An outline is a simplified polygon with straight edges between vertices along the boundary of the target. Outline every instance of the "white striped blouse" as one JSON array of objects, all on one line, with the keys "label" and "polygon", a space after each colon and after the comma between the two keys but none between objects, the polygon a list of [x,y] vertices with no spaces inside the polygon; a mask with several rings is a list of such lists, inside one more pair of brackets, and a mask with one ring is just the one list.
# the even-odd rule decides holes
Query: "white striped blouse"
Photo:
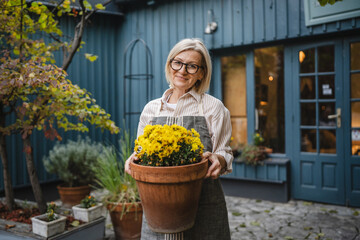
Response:
[{"label": "white striped blouse", "polygon": [[224,174],[231,173],[232,171],[232,165],[233,157],[231,149],[229,145],[232,132],[232,128],[230,118],[230,114],[228,110],[221,101],[207,94],[200,95],[193,90],[191,90],[182,96],[177,103],[175,109],[171,108],[166,104],[168,97],[174,90],[170,88],[164,92],[163,97],[151,101],[145,106],[140,117],[140,123],[139,121],[137,136],[142,135],[145,126],[149,124],[153,117],[155,117],[159,110],[162,101],[163,103],[159,115],[160,116],[170,116],[174,117],[187,116],[198,116],[199,114],[198,105],[202,97],[203,114],[204,114],[206,120],[213,146],[212,152],[220,155],[224,157],[227,163],[227,168]]}]

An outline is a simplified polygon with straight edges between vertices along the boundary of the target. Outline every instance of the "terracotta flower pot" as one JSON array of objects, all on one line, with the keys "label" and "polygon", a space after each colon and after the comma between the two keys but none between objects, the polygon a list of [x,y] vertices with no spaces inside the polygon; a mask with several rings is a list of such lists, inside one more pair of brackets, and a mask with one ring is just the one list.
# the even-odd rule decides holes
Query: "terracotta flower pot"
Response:
[{"label": "terracotta flower pot", "polygon": [[[112,204],[107,205],[107,208],[109,211],[115,234],[117,240],[139,240],[141,236],[142,218],[143,210],[140,202],[137,206],[133,205],[127,212],[123,214],[122,218],[121,218],[123,207],[122,203],[115,206]],[[127,209],[131,203],[127,203],[125,207]]]},{"label": "terracotta flower pot", "polygon": [[194,224],[202,186],[203,178],[205,177],[208,167],[208,161],[204,160],[199,163],[181,166],[167,167],[155,167],[139,165],[133,162],[130,162],[131,174],[136,181],[144,211],[149,227],[152,231],[162,233],[175,233],[184,231],[191,228]]},{"label": "terracotta flower pot", "polygon": [[62,202],[64,207],[70,207],[75,205],[80,204],[81,200],[85,197],[90,194],[90,190],[91,190],[89,186],[71,187],[65,187],[62,185],[58,185],[57,188]]}]

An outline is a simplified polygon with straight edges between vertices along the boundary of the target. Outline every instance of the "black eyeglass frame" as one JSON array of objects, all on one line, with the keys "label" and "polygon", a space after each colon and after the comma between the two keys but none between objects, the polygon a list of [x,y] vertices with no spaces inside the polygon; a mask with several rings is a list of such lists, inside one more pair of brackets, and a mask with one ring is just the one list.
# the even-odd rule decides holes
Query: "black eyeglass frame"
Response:
[{"label": "black eyeglass frame", "polygon": [[[185,64],[185,69],[187,73],[192,74],[196,74],[200,68],[204,69],[204,67],[202,66],[198,66],[197,64],[185,63],[182,62],[178,60],[173,59],[171,60],[170,61],[170,67],[175,71],[180,71]],[[181,63],[181,67],[179,69],[175,69],[172,67],[172,63],[173,61],[177,61],[177,62]],[[192,65],[197,67],[196,71],[193,73],[188,72],[188,65]]]}]

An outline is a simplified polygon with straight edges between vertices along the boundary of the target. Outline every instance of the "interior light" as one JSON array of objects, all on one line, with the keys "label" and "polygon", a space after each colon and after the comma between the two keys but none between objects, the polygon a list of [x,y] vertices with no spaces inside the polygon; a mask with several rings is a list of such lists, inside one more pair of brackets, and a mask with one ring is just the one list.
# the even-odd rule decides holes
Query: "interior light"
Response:
[{"label": "interior light", "polygon": [[306,56],[304,52],[303,51],[299,51],[299,61],[301,64],[304,60]]},{"label": "interior light", "polygon": [[274,79],[275,78],[271,75],[269,75],[268,79],[271,83]]}]

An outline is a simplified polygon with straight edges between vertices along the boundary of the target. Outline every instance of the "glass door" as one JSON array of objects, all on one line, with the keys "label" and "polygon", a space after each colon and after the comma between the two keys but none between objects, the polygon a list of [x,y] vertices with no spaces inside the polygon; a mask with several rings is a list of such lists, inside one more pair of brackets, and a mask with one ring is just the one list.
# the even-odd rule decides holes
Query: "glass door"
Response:
[{"label": "glass door", "polygon": [[360,60],[360,38],[344,41],[344,49],[345,55],[350,56],[345,59],[345,70],[344,72],[345,78],[349,84],[345,84],[344,94],[346,106],[345,111],[346,116],[349,116],[345,126],[345,135],[346,139],[344,147],[345,148],[346,168],[346,191],[347,205],[356,206],[360,206]]},{"label": "glass door", "polygon": [[294,82],[293,86],[294,100],[294,122],[295,126],[294,147],[294,155],[292,161],[293,185],[294,197],[300,199],[339,204],[344,204],[345,200],[344,169],[343,139],[342,124],[342,78],[341,42],[330,42],[325,43],[300,46],[293,51],[293,70]]}]

